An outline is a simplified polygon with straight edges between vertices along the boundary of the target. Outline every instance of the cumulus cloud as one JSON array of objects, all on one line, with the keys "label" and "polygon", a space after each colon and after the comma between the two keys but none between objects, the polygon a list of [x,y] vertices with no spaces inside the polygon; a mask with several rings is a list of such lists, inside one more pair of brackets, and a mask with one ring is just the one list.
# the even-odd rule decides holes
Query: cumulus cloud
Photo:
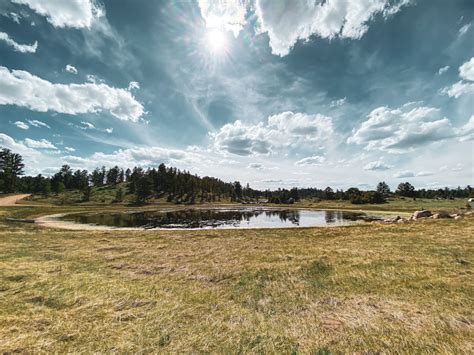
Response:
[{"label": "cumulus cloud", "polygon": [[460,66],[459,71],[459,75],[462,79],[470,81],[474,81],[474,57],[471,58],[471,59]]},{"label": "cumulus cloud", "polygon": [[65,1],[51,0],[11,0],[15,3],[25,5],[29,7],[38,14],[46,17],[47,21],[51,23],[55,27],[90,28],[95,18],[101,17],[104,13],[102,8],[98,6],[96,1],[90,0],[69,0]]},{"label": "cumulus cloud", "polygon": [[470,83],[462,81],[458,81],[458,82],[449,87],[442,89],[442,93],[446,94],[451,97],[458,98],[466,94],[474,93],[474,83]]},{"label": "cumulus cloud", "polygon": [[65,147],[64,149],[69,152],[74,152],[77,150],[75,148],[69,147]]},{"label": "cumulus cloud", "polygon": [[360,125],[358,129],[353,132],[352,136],[348,138],[347,142],[362,145],[368,150],[380,150],[393,153],[400,152],[405,152],[424,145],[450,138],[455,136],[455,132],[450,122],[447,118],[440,118],[440,113],[439,109],[430,107],[413,107],[413,104],[408,104],[396,109],[391,109],[387,107],[380,107],[374,110],[368,115],[368,119]]},{"label": "cumulus cloud", "polygon": [[441,75],[448,71],[450,68],[450,67],[448,64],[447,66],[441,67],[438,71],[438,75]]},{"label": "cumulus cloud", "polygon": [[78,70],[73,66],[69,64],[67,64],[65,68],[66,71],[72,74],[78,74]]},{"label": "cumulus cloud", "polygon": [[13,151],[13,152],[21,154],[25,159],[26,163],[31,162],[36,164],[41,160],[42,154],[39,152],[27,146],[21,142],[17,142],[11,137],[3,133],[0,133],[0,146],[7,148]]},{"label": "cumulus cloud", "polygon": [[130,91],[135,89],[139,89],[140,87],[139,83],[135,81],[131,81],[129,84],[128,89]]},{"label": "cumulus cloud", "polygon": [[144,109],[141,103],[137,101],[131,93],[125,89],[111,87],[102,83],[66,84],[54,84],[22,70],[11,70],[0,65],[0,105],[15,105],[28,108],[32,110],[41,112],[54,111],[73,115],[77,114],[107,111],[118,119],[137,122],[144,113]]},{"label": "cumulus cloud", "polygon": [[397,173],[393,176],[396,178],[403,178],[422,177],[435,175],[431,172],[425,171],[423,171],[416,173],[412,171],[402,171]]},{"label": "cumulus cloud", "polygon": [[250,155],[267,154],[279,148],[288,148],[295,147],[302,148],[309,147],[314,148],[331,139],[333,133],[332,118],[318,114],[312,115],[302,113],[284,112],[269,117],[266,123],[260,123],[256,125],[247,125],[238,120],[233,123],[225,124],[218,132],[209,134],[214,141],[214,145],[217,150],[243,156]]},{"label": "cumulus cloud", "polygon": [[378,160],[380,161],[374,161],[369,163],[365,165],[363,169],[365,170],[372,171],[382,171],[391,169],[394,166],[386,164],[382,161]]},{"label": "cumulus cloud", "polygon": [[256,13],[260,26],[260,31],[268,33],[273,54],[283,56],[287,55],[294,44],[299,40],[307,40],[314,35],[324,38],[331,39],[335,37],[359,39],[367,32],[370,20],[377,14],[381,14],[385,18],[399,11],[402,7],[410,2],[406,0],[395,1],[380,0],[324,1],[326,0],[304,1],[283,0],[279,1],[269,0],[256,0]]},{"label": "cumulus cloud", "polygon": [[35,53],[37,49],[38,45],[38,42],[36,41],[32,44],[20,44],[13,40],[8,34],[4,32],[0,32],[0,41],[4,41],[7,45],[11,46],[15,51],[23,53]]},{"label": "cumulus cloud", "polygon": [[462,64],[459,68],[459,76],[462,80],[459,81],[449,87],[444,88],[441,92],[451,97],[458,98],[463,95],[468,94],[474,93],[474,56],[470,60]]},{"label": "cumulus cloud", "polygon": [[19,128],[23,129],[24,130],[30,129],[29,128],[29,126],[25,123],[21,121],[16,121],[14,124]]},{"label": "cumulus cloud", "polygon": [[205,21],[207,28],[215,28],[233,32],[233,33],[236,38],[241,30],[242,30],[246,23],[246,18],[247,8],[244,0],[227,0],[223,1],[219,0],[199,0],[198,2],[202,17]]},{"label": "cumulus cloud", "polygon": [[50,129],[51,127],[47,124],[41,121],[37,120],[28,120],[28,123],[32,126],[34,126],[40,128],[42,127]]},{"label": "cumulus cloud", "polygon": [[103,165],[108,166],[117,165],[126,167],[131,166],[155,167],[162,163],[169,164],[183,163],[190,164],[200,159],[194,153],[181,150],[163,148],[161,147],[136,147],[138,148],[121,149],[111,153],[96,152],[89,157],[85,158],[71,155],[64,157],[64,160],[74,166],[91,169]]},{"label": "cumulus cloud", "polygon": [[296,166],[315,166],[320,165],[326,161],[326,158],[323,156],[311,156],[302,159],[296,162],[295,163]]},{"label": "cumulus cloud", "polygon": [[35,140],[28,138],[27,137],[24,141],[24,143],[27,147],[31,148],[44,149],[57,149],[51,142],[45,139]]}]

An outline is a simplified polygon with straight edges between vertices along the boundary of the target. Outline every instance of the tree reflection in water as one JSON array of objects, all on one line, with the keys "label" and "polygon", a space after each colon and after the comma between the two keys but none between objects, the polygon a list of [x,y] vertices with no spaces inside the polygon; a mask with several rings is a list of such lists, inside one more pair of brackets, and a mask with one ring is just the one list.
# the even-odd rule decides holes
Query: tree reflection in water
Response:
[{"label": "tree reflection in water", "polygon": [[75,214],[63,217],[64,219],[79,223],[119,227],[162,228],[194,228],[265,227],[271,228],[282,227],[312,226],[338,224],[343,224],[366,217],[364,213],[358,213],[342,211],[301,210],[295,209],[267,209],[238,208],[234,209],[183,209],[171,211],[150,211],[87,214]]}]

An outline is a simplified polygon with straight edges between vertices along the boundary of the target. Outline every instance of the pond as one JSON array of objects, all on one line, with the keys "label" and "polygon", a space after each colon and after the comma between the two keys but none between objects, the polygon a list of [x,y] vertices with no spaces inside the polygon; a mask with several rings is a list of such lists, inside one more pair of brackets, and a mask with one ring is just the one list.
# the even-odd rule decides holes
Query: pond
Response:
[{"label": "pond", "polygon": [[123,212],[91,213],[72,214],[64,216],[61,220],[84,224],[123,228],[166,229],[201,229],[246,228],[279,228],[346,225],[361,220],[371,220],[379,218],[360,212],[325,210],[283,209],[247,208],[214,208],[210,209],[190,208],[188,209],[170,210],[166,211],[162,210]]}]

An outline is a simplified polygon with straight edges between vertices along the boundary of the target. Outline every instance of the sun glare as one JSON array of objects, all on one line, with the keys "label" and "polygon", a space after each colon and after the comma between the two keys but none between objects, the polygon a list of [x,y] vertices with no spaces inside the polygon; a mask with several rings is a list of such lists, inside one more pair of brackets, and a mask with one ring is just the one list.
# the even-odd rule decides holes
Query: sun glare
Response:
[{"label": "sun glare", "polygon": [[213,29],[208,31],[206,35],[206,39],[208,47],[211,52],[212,53],[216,55],[224,54],[227,50],[228,43],[227,40],[226,33],[220,30],[216,29]]}]

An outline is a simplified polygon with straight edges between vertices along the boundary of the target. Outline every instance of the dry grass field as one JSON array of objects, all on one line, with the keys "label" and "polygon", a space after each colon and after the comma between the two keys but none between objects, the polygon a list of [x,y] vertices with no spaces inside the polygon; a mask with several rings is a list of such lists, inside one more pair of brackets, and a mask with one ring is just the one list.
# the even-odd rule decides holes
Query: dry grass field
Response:
[{"label": "dry grass field", "polygon": [[5,216],[27,216],[58,212],[58,207],[17,207],[0,207],[0,352],[119,352],[310,353],[315,354],[350,353],[472,353],[474,349],[473,315],[474,303],[473,271],[474,253],[474,217],[461,220],[427,220],[404,224],[369,223],[346,227],[294,229],[175,231],[70,231],[43,228],[35,225],[5,222]]}]

